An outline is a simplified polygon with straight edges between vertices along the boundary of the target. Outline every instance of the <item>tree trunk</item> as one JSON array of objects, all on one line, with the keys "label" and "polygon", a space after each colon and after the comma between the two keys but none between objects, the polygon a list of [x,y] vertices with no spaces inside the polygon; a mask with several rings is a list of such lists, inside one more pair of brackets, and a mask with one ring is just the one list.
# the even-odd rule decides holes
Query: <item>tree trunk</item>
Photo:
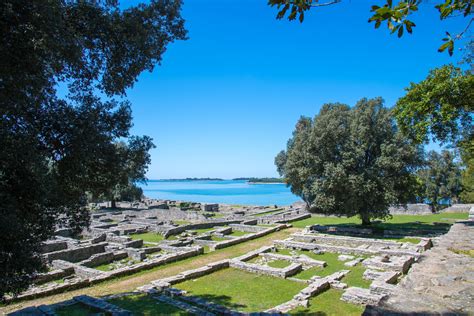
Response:
[{"label": "tree trunk", "polygon": [[116,207],[116,202],[115,198],[112,198],[111,201],[111,208],[115,209]]},{"label": "tree trunk", "polygon": [[367,212],[362,212],[361,214],[360,212],[360,217],[362,221],[362,225],[364,226],[368,226],[371,225],[370,217],[369,216]]}]

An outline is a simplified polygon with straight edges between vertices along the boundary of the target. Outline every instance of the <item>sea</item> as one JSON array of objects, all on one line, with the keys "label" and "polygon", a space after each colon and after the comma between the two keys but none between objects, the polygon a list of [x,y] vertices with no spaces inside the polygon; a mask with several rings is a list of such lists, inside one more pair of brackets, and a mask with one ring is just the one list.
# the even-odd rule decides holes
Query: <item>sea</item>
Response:
[{"label": "sea", "polygon": [[141,186],[146,197],[160,199],[188,201],[210,203],[221,203],[235,205],[258,205],[265,206],[270,205],[285,206],[301,200],[299,197],[291,193],[290,188],[283,184],[279,183],[275,184],[251,184],[244,180],[148,180],[147,184]]}]

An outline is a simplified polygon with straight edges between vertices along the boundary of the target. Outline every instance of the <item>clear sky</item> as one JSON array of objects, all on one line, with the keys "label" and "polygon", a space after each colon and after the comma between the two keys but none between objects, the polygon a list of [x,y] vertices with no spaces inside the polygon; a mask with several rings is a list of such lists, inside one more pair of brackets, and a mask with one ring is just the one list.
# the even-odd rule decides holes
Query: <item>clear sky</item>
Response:
[{"label": "clear sky", "polygon": [[[273,161],[276,154],[284,148],[300,115],[315,116],[323,103],[339,101],[353,106],[359,98],[382,96],[388,107],[393,106],[410,82],[422,80],[431,68],[450,62],[457,62],[460,54],[453,58],[437,52],[445,30],[458,31],[464,26],[457,20],[440,23],[436,10],[423,10],[415,16],[415,34],[398,39],[395,35],[391,36],[385,26],[377,30],[367,22],[370,15],[370,5],[379,1],[344,1],[340,4],[315,10],[307,14],[303,24],[275,19],[277,8],[270,8],[265,0],[188,0],[184,2],[183,14],[189,34],[189,40],[170,44],[161,64],[151,73],[143,73],[133,88],[128,91],[128,99],[132,102],[134,121],[133,134],[152,136],[157,147],[152,153],[152,164],[147,176],[151,179],[195,177],[215,177],[228,178],[250,176],[277,176]],[[122,5],[126,6],[137,1],[122,1]],[[425,4],[426,9],[434,4]]]}]

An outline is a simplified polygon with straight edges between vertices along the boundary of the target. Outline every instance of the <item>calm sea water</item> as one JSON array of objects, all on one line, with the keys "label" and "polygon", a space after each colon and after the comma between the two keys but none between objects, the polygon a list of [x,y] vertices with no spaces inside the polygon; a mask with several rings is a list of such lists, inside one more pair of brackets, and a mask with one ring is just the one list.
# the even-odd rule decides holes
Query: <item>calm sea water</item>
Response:
[{"label": "calm sea water", "polygon": [[188,201],[248,205],[289,205],[301,199],[292,194],[289,188],[284,184],[249,184],[245,181],[230,180],[218,181],[177,181],[155,180],[149,180],[147,185],[142,185],[144,195],[151,198]]}]

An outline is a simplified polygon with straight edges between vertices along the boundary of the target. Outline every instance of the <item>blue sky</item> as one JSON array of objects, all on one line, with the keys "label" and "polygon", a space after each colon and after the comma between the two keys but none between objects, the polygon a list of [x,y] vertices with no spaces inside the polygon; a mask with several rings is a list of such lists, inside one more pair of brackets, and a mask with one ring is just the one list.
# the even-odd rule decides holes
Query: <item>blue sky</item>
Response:
[{"label": "blue sky", "polygon": [[[410,82],[422,80],[430,69],[449,62],[456,62],[460,54],[452,58],[436,51],[446,30],[457,32],[463,27],[462,21],[456,20],[440,23],[437,12],[428,6],[414,17],[416,25],[413,36],[405,36],[401,39],[390,35],[386,28],[375,29],[367,21],[370,15],[370,5],[381,1],[345,1],[341,4],[315,10],[307,14],[303,24],[275,19],[276,9],[266,5],[267,0],[189,0],[184,3],[183,14],[189,34],[189,40],[170,44],[161,64],[151,73],[143,73],[133,88],[128,91],[128,99],[132,102],[134,121],[133,134],[152,136],[157,147],[152,153],[152,163],[148,175],[150,179],[197,177],[277,176],[273,161],[276,154],[284,147],[300,115],[315,116],[323,103],[339,101],[353,106],[359,98],[382,96],[386,101],[386,106],[393,106]],[[133,1],[123,1],[121,5],[128,6]]]}]

